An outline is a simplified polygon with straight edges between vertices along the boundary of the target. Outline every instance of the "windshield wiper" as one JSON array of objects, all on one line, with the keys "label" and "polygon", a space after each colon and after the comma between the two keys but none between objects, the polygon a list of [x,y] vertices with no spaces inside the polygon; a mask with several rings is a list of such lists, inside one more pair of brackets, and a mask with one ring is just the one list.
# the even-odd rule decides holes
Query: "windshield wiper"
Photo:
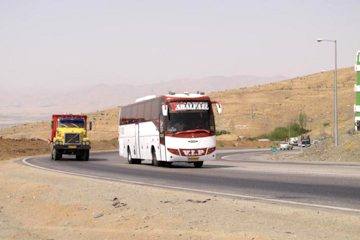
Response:
[{"label": "windshield wiper", "polygon": [[193,130],[180,131],[176,132],[175,135],[185,133],[189,133],[204,132],[210,134],[210,131],[205,129],[191,129]]},{"label": "windshield wiper", "polygon": [[79,128],[79,125],[78,125],[74,123],[70,123],[71,125],[77,127],[75,128]]}]

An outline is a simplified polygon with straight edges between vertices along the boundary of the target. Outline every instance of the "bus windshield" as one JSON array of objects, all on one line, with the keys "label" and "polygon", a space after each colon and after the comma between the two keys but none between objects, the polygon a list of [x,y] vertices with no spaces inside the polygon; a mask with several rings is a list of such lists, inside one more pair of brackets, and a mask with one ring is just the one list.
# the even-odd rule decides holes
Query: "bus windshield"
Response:
[{"label": "bus windshield", "polygon": [[85,127],[85,123],[84,119],[60,119],[59,122],[59,127],[77,128],[83,128]]},{"label": "bus windshield", "polygon": [[209,132],[209,133],[214,131],[214,122],[212,114],[208,111],[184,111],[182,112],[170,112],[168,116],[167,126],[166,127],[167,131],[172,133],[193,130],[204,130]]}]

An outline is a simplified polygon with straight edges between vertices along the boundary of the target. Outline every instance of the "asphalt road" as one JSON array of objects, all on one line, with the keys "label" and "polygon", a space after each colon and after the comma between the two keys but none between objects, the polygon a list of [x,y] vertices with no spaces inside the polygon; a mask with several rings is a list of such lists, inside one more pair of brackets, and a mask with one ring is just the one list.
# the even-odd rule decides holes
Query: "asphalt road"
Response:
[{"label": "asphalt road", "polygon": [[360,213],[360,164],[343,164],[292,162],[277,162],[264,160],[264,154],[271,154],[266,151],[249,151],[245,150],[236,152],[224,151],[219,154],[223,158],[213,161],[206,162],[201,170],[189,164],[176,164],[171,167],[156,167],[149,165],[129,165],[125,159],[118,156],[117,152],[93,153],[89,162],[77,161],[70,157],[60,161],[54,161],[47,157],[40,157],[25,159],[23,163],[49,170],[59,171],[74,174],[84,175],[88,177],[101,178],[113,181],[119,181],[184,190],[196,191],[214,195],[221,195],[233,197],[256,199],[262,201],[270,201],[281,204],[294,204],[320,208],[325,208],[343,211],[350,211]]}]

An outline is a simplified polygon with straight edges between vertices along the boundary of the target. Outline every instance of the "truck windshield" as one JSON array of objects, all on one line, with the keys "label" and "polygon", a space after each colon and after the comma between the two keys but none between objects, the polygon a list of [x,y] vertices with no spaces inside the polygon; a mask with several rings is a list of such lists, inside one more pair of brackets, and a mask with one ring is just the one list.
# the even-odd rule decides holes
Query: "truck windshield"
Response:
[{"label": "truck windshield", "polygon": [[59,122],[59,127],[63,127],[76,128],[84,128],[85,124],[85,123],[84,119],[60,119]]},{"label": "truck windshield", "polygon": [[203,130],[211,132],[215,131],[213,116],[210,111],[184,111],[182,112],[170,112],[168,116],[168,120],[166,125],[166,130],[173,133],[178,132],[193,130]]}]

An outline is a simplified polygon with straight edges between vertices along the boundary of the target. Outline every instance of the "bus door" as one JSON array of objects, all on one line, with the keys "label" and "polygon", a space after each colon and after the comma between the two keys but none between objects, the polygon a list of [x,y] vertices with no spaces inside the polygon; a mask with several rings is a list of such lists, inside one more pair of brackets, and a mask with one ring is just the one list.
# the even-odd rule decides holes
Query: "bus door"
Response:
[{"label": "bus door", "polygon": [[136,154],[135,152],[135,157],[141,159],[140,148],[140,128],[139,123],[136,123],[135,126],[135,147],[134,147]]}]

